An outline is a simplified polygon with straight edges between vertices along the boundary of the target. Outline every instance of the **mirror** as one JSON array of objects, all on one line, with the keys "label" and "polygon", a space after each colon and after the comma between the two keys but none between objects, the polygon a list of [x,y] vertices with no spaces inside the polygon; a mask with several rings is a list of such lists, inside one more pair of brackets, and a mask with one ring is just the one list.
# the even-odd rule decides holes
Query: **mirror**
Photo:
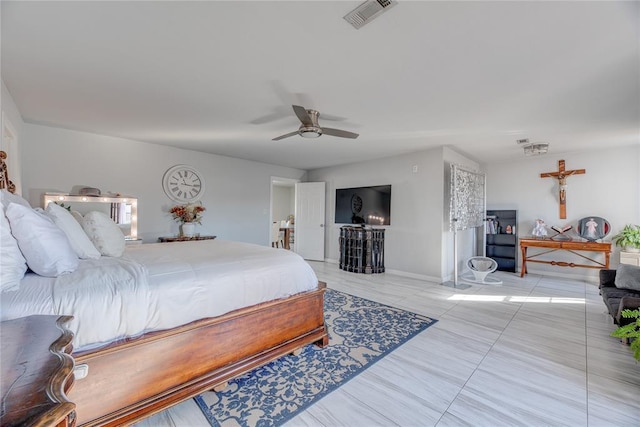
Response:
[{"label": "mirror", "polygon": [[76,211],[83,215],[91,211],[98,211],[103,213],[110,217],[115,223],[119,225],[127,240],[137,240],[137,198],[122,196],[76,196],[60,193],[44,193],[44,204],[45,210],[48,203],[54,202],[73,211]]}]

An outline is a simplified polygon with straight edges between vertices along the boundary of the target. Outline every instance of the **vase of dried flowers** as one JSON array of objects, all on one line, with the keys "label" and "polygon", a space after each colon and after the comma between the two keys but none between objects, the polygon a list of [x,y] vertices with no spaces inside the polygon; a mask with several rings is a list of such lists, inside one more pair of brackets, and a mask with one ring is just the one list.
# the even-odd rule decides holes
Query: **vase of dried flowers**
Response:
[{"label": "vase of dried flowers", "polygon": [[195,224],[201,224],[202,214],[206,209],[200,204],[188,204],[186,205],[178,205],[171,208],[170,212],[174,220],[181,224],[181,235],[185,237],[193,237],[195,234]]},{"label": "vase of dried flowers", "polygon": [[191,222],[187,222],[182,224],[181,229],[181,235],[185,237],[193,237],[195,234],[195,223]]}]

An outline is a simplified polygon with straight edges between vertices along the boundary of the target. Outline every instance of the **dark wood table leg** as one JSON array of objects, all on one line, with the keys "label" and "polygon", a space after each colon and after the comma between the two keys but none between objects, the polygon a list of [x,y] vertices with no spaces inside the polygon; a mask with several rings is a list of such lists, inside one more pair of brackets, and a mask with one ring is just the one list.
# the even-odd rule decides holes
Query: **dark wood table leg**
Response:
[{"label": "dark wood table leg", "polygon": [[290,248],[290,228],[286,227],[285,229],[284,227],[284,237],[283,248],[289,250]]}]

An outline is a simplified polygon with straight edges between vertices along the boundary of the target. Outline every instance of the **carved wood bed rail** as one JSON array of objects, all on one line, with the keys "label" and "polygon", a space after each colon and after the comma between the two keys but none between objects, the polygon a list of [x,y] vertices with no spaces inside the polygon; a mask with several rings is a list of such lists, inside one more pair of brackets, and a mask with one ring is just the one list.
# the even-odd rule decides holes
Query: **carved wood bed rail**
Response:
[{"label": "carved wood bed rail", "polygon": [[156,413],[226,382],[242,374],[312,343],[321,346],[329,344],[323,314],[325,284],[320,281],[318,289],[235,311],[219,317],[197,321],[178,328],[149,334],[137,339],[116,344],[97,350],[73,355],[77,366],[87,365],[88,373],[86,378],[76,380],[68,398],[77,405],[78,426],[116,426],[131,423]]}]

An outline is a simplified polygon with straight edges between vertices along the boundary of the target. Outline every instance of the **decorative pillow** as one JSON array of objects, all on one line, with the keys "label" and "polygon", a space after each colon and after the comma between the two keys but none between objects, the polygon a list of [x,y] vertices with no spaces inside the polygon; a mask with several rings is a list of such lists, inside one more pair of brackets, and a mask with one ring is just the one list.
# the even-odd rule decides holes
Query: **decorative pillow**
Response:
[{"label": "decorative pillow", "polygon": [[77,211],[73,210],[70,212],[74,219],[82,226],[83,221],[83,217],[81,213]]},{"label": "decorative pillow", "polygon": [[56,277],[64,273],[72,272],[77,269],[79,261],[64,232],[53,223],[48,217],[22,205],[14,203],[10,203],[7,208],[6,215],[11,226],[11,230],[26,261],[29,268],[39,275],[49,277]]},{"label": "decorative pillow", "polygon": [[101,212],[93,211],[86,214],[83,219],[83,228],[87,235],[94,245],[102,255],[114,257],[120,257],[124,253],[125,247],[125,237],[122,231],[116,223],[108,216]]},{"label": "decorative pillow", "polygon": [[26,261],[19,248],[16,240],[11,233],[10,225],[4,213],[0,212],[0,291],[13,290],[17,290],[22,279],[27,269]]},{"label": "decorative pillow", "polygon": [[623,289],[630,289],[640,291],[640,266],[636,266],[627,264],[620,264],[616,272],[615,281],[615,287]]},{"label": "decorative pillow", "polygon": [[67,209],[66,209],[52,202],[46,207],[46,213],[60,229],[64,232],[77,256],[81,259],[95,259],[100,258],[101,254],[92,243],[80,224]]},{"label": "decorative pillow", "polygon": [[11,193],[5,189],[1,189],[0,192],[0,198],[4,212],[10,203],[16,203],[28,208],[31,209],[31,207],[27,200],[18,195]]}]

